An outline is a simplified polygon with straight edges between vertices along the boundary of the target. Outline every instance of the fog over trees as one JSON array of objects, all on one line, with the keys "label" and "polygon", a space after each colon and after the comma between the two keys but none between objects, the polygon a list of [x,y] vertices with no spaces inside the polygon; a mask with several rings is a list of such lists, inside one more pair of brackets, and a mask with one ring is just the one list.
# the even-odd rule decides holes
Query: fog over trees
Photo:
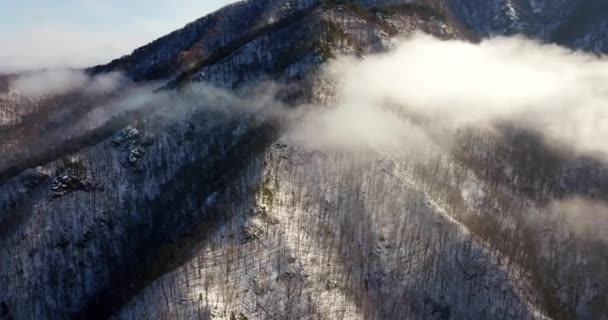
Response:
[{"label": "fog over trees", "polygon": [[[600,18],[587,26],[573,26],[574,17],[595,15],[583,1],[523,1],[519,7],[511,1],[375,1],[251,0],[233,4],[106,65],[82,71],[2,76],[0,87],[0,319],[608,319],[608,173],[602,137],[605,60],[592,54],[607,51],[599,31],[608,21]],[[490,35],[520,33],[538,39],[508,38],[481,40]]]}]

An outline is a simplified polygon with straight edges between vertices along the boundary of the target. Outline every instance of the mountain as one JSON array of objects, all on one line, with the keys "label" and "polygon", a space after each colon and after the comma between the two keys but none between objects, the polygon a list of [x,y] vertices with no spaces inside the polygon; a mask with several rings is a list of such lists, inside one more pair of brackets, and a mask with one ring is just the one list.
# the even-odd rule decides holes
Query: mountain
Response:
[{"label": "mountain", "polygon": [[448,20],[453,27],[471,32],[470,36],[489,36],[522,34],[545,41],[580,49],[603,53],[607,52],[608,46],[603,36],[607,21],[608,5],[603,1],[585,0],[570,1],[532,0],[433,0],[415,1],[411,0],[305,1],[267,1],[239,2],[189,24],[185,27],[136,50],[132,54],[113,61],[109,65],[93,67],[94,72],[106,72],[110,70],[126,71],[134,80],[147,80],[165,78],[178,75],[188,70],[196,70],[213,63],[261,35],[289,24],[305,15],[314,8],[325,3],[350,3],[354,6],[367,9],[383,7],[394,9],[418,10],[428,16],[439,15]]},{"label": "mountain", "polygon": [[484,36],[522,34],[549,42],[597,53],[606,53],[608,49],[605,39],[601,35],[607,24],[608,4],[602,1],[584,0],[579,1],[519,0],[503,0],[481,1],[451,0],[449,6],[469,25]]},{"label": "mountain", "polygon": [[[271,117],[180,104],[169,98],[188,91],[191,84],[206,83],[245,95],[246,105],[248,90],[269,80],[283,84],[266,90],[287,109],[299,106],[307,113],[319,112],[309,105],[336,105],[333,83],[322,67],[337,55],[365,56],[390,50],[398,37],[421,31],[440,38],[475,42],[486,37],[518,34],[599,54],[608,52],[604,33],[608,19],[604,3],[590,0],[477,0],[379,1],[249,0],[227,6],[108,64],[85,70],[92,77],[120,71],[130,79],[114,91],[93,93],[77,90],[32,99],[11,87],[8,79],[0,96],[0,174],[0,319],[549,319],[608,319],[608,245],[605,238],[582,236],[545,208],[551,201],[582,197],[608,201],[608,169],[603,162],[558,151],[543,143],[535,133],[506,126],[499,135],[473,129],[460,131],[452,146],[420,145],[414,151],[428,159],[422,162],[376,154],[363,161],[349,152],[312,151],[299,147],[283,130],[288,124]],[[141,86],[157,95],[139,108],[129,108],[141,94]]]}]

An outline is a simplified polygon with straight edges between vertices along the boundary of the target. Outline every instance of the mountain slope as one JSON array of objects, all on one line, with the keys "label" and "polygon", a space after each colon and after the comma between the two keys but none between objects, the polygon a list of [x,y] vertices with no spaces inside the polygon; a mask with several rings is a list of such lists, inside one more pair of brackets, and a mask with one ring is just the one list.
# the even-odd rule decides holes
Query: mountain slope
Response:
[{"label": "mountain slope", "polygon": [[[36,125],[10,123],[29,132],[32,140],[54,131],[59,137],[54,144],[19,140],[5,145],[34,150],[13,156],[0,181],[0,284],[0,319],[126,318],[195,319],[345,318],[513,319],[554,318],[606,319],[606,244],[572,236],[545,212],[546,199],[592,194],[604,200],[608,194],[608,170],[599,163],[586,163],[549,152],[531,136],[515,132],[506,139],[478,132],[463,132],[456,149],[446,149],[438,145],[420,146],[416,152],[430,159],[425,164],[376,154],[366,161],[354,161],[352,155],[335,152],[306,152],[282,133],[284,123],[228,111],[173,104],[143,108],[103,122],[89,116],[108,109],[105,96],[89,98],[80,106],[53,104],[58,127],[49,132],[39,109],[32,108]],[[511,33],[514,27],[493,17],[511,18],[497,0],[470,6],[459,2],[359,1],[355,3],[259,0],[236,3],[105,66],[94,67],[91,72],[123,71],[136,81],[159,80],[186,91],[188,83],[207,82],[217,86],[241,90],[270,78],[289,84],[272,93],[288,105],[306,102],[329,106],[336,102],[330,80],[319,71],[322,64],[338,54],[365,55],[390,49],[395,37],[420,30],[441,38],[477,39],[479,35]],[[595,51],[595,42],[576,34],[566,43]],[[538,16],[556,17],[553,6],[536,1]],[[548,42],[556,32],[540,23],[536,33]],[[63,114],[61,110],[81,110],[84,115]],[[562,4],[563,13],[574,10],[570,4]],[[554,22],[566,29],[569,19]],[[60,135],[75,132],[69,141]]]},{"label": "mountain slope", "polygon": [[522,34],[533,38],[574,48],[601,53],[608,53],[608,44],[602,35],[608,23],[608,4],[602,1],[584,0],[571,1],[557,0],[498,0],[484,1],[448,0],[450,8],[469,25],[483,36],[488,36]]}]

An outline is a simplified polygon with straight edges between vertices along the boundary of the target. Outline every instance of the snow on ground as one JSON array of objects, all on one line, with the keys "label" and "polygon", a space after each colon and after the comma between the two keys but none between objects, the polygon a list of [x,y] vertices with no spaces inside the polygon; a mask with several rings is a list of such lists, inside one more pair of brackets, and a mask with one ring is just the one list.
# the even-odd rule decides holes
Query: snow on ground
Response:
[{"label": "snow on ground", "polygon": [[[521,275],[501,264],[499,255],[475,237],[420,186],[416,185],[409,165],[381,157],[373,166],[354,173],[340,169],[346,159],[330,156],[304,155],[285,146],[272,148],[263,180],[256,195],[253,212],[238,214],[213,232],[191,261],[156,281],[141,293],[115,318],[194,318],[202,313],[213,319],[272,319],[281,318],[304,319],[365,319],[372,314],[390,316],[391,309],[414,317],[421,314],[432,315],[450,310],[457,315],[463,312],[488,312],[492,314],[507,314],[513,319],[538,312],[527,300],[525,280]],[[461,292],[483,288],[471,306],[470,297]],[[215,195],[214,205],[221,202],[221,195]]]}]

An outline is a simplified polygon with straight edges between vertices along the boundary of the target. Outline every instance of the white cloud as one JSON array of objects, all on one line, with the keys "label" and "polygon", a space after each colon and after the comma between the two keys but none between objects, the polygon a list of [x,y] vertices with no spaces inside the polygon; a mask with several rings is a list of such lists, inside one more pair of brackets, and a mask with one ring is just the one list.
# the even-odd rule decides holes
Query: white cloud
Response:
[{"label": "white cloud", "polygon": [[[387,152],[407,150],[408,146],[429,143],[428,132],[448,142],[456,129],[467,126],[491,127],[498,122],[508,122],[542,133],[547,141],[565,146],[582,154],[593,155],[608,155],[608,143],[604,138],[608,135],[608,63],[606,59],[520,38],[496,38],[477,44],[454,40],[446,41],[419,34],[403,41],[388,53],[371,56],[366,59],[341,58],[327,66],[328,74],[338,80],[338,105],[333,108],[316,107],[303,122],[299,117],[303,108],[295,114],[285,114],[282,109],[280,116],[296,120],[290,135],[305,146],[312,148],[370,148]],[[32,78],[20,78],[15,84],[23,91],[35,95],[61,92],[69,88],[97,87],[105,82],[111,88],[116,81],[109,79],[90,79],[81,74],[38,73]],[[167,97],[197,104],[211,92],[229,97],[229,92],[205,89],[189,97],[182,93]],[[255,108],[271,114],[277,111],[263,106],[281,105],[264,94],[265,100],[247,98],[249,109],[256,100]]]},{"label": "white cloud", "polygon": [[31,97],[37,97],[57,95],[77,90],[81,92],[92,94],[99,94],[112,91],[118,88],[121,84],[125,84],[129,81],[118,72],[103,74],[92,77],[81,71],[61,69],[52,70],[37,72],[30,72],[22,74],[11,82],[11,87],[25,95]]},{"label": "white cloud", "polygon": [[388,53],[371,56],[366,59],[342,58],[329,65],[330,74],[339,79],[338,95],[340,103],[337,108],[316,115],[300,135],[311,141],[350,145],[365,144],[399,149],[409,141],[415,141],[421,136],[413,129],[420,128],[424,131],[440,129],[452,136],[454,129],[466,126],[491,126],[499,121],[506,121],[544,134],[548,141],[566,146],[582,153],[601,153],[608,155],[608,109],[608,60],[552,45],[546,45],[520,38],[496,38],[477,44],[455,40],[445,41],[419,34],[403,41]]},{"label": "white cloud", "polygon": [[591,240],[608,241],[608,203],[577,197],[560,200],[555,200],[548,205],[546,210],[550,213],[549,218],[554,220],[555,224],[568,233],[572,232],[579,237]]}]

